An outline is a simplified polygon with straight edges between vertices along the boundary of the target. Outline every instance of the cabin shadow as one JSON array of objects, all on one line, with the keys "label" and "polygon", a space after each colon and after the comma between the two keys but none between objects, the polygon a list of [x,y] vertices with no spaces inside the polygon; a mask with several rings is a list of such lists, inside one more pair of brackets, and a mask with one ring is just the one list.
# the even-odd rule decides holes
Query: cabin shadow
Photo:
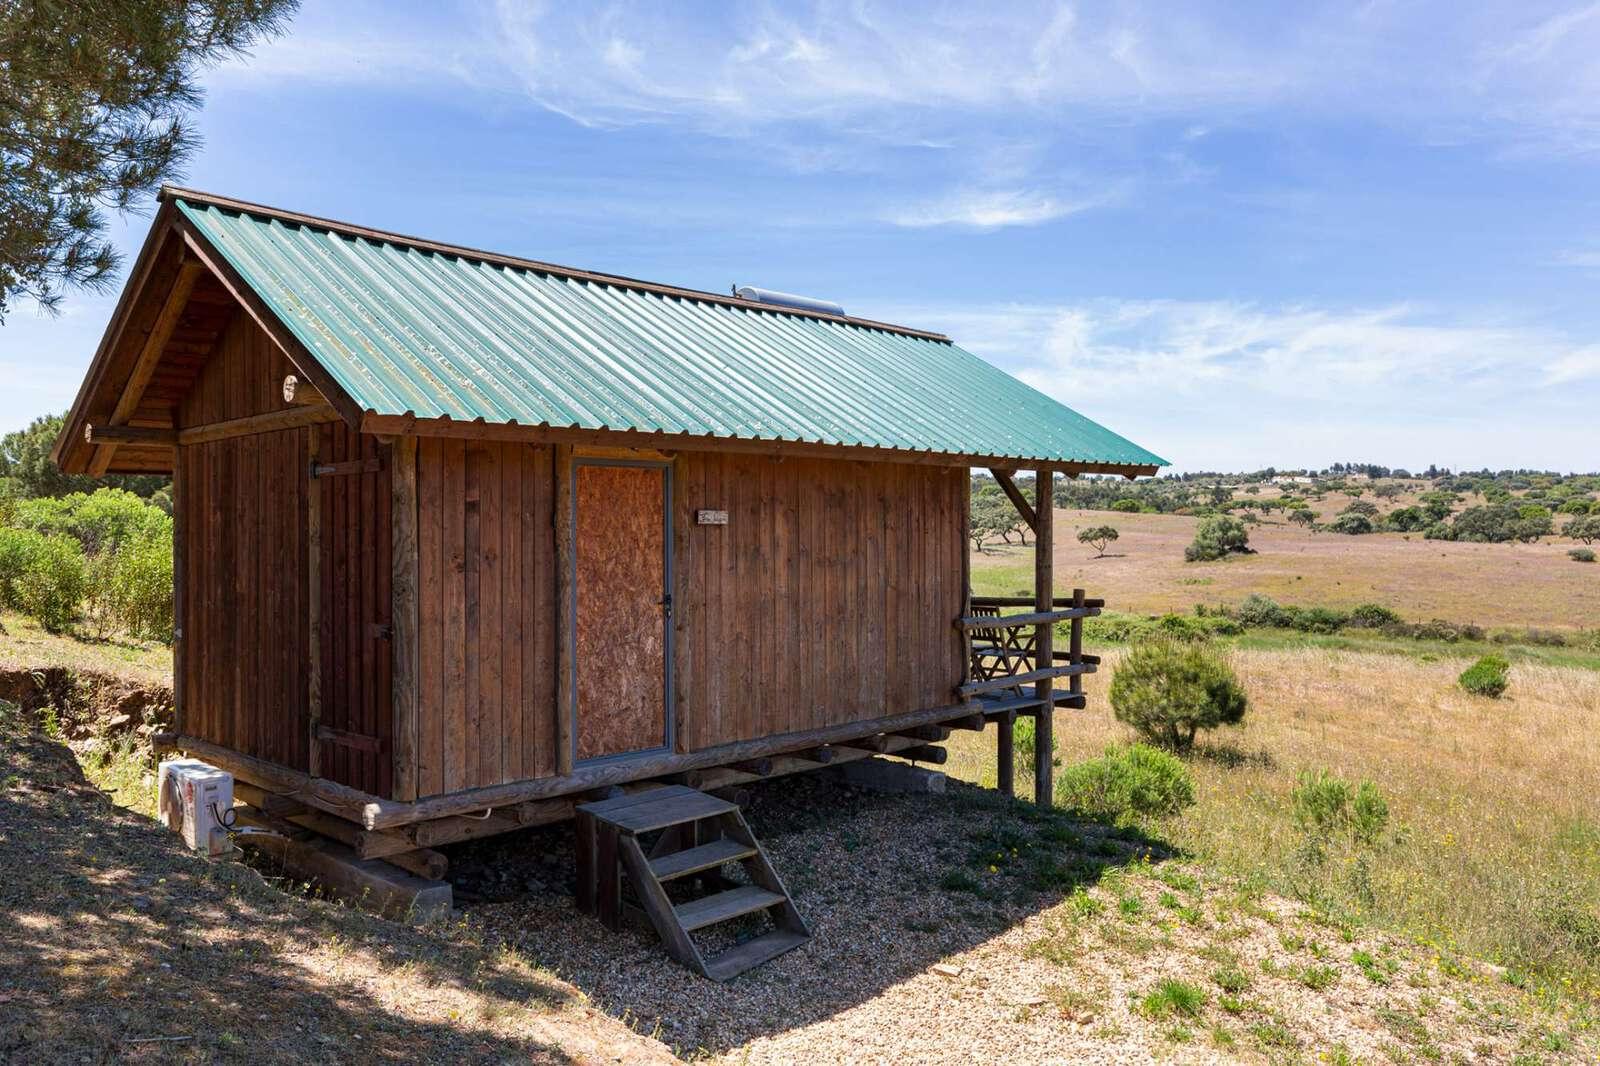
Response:
[{"label": "cabin shadow", "polygon": [[[346,908],[312,906],[276,890],[242,867],[195,858],[156,825],[119,808],[88,782],[66,748],[41,736],[6,735],[7,794],[0,807],[0,907],[8,927],[0,946],[0,1061],[302,1061],[359,1062],[574,1061],[561,1048],[527,1036],[509,1037],[469,1018],[426,1020],[409,1010],[388,1008],[372,985],[394,976],[442,997],[471,989],[506,1014],[529,1007],[557,1010],[571,995],[564,986],[488,962],[483,953]],[[341,965],[308,962],[313,953],[328,959],[368,956],[377,982],[334,977]]]},{"label": "cabin shadow", "polygon": [[811,929],[810,942],[725,984],[714,983],[673,962],[650,930],[613,933],[573,907],[572,833],[567,826],[553,826],[461,845],[450,852],[458,902],[491,933],[583,990],[595,1005],[666,1041],[680,1052],[718,1052],[831,1017],[929,969],[935,963],[983,944],[1093,883],[1114,867],[1170,854],[1163,844],[1135,832],[1109,828],[952,780],[945,795],[882,794],[858,789],[824,772],[777,779],[752,786],[745,813]]}]

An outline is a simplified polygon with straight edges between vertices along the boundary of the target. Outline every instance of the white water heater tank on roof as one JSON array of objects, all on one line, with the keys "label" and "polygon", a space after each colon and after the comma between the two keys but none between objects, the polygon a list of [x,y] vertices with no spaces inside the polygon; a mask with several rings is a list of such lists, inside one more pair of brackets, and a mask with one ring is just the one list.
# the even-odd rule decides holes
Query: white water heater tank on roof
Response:
[{"label": "white water heater tank on roof", "polygon": [[229,818],[233,805],[233,780],[231,774],[196,759],[185,758],[161,761],[158,773],[158,814],[162,823],[180,835],[191,849],[213,856],[224,854],[229,850],[228,833],[222,819]]}]

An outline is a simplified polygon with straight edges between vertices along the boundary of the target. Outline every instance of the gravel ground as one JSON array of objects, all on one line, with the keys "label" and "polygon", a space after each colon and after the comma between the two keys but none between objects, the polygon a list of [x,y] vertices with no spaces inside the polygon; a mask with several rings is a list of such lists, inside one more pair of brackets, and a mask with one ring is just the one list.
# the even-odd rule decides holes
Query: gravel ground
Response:
[{"label": "gravel ground", "polygon": [[[759,784],[746,811],[815,934],[810,943],[723,986],[698,978],[669,960],[651,935],[610,932],[571,909],[569,831],[553,827],[457,848],[452,861],[471,918],[585,991],[594,1004],[691,1057],[743,1063],[840,1062],[950,1063],[1270,1060],[1379,1061],[1509,1061],[1526,1051],[1533,1061],[1595,1061],[1593,1031],[1545,1011],[1487,970],[1443,963],[1412,945],[1329,926],[1287,901],[1251,894],[1174,860],[1135,834],[1116,835],[952,782],[948,796],[886,796],[862,792],[817,774]],[[1192,1016],[1141,1002],[1166,977],[1190,984],[1202,1000]]]}]

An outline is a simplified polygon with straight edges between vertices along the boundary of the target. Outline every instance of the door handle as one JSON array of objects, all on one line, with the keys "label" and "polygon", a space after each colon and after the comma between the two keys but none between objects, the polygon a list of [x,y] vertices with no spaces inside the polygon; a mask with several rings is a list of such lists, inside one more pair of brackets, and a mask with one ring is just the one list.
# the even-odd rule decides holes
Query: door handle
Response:
[{"label": "door handle", "polygon": [[670,592],[665,594],[662,599],[657,604],[664,607],[664,614],[666,618],[670,619],[672,615],[672,596]]}]

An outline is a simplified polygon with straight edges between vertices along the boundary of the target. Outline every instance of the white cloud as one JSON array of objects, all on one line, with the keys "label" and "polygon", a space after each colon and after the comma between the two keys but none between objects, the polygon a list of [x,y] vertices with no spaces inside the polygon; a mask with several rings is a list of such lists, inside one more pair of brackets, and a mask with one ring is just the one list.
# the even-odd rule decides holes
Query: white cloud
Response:
[{"label": "white cloud", "polygon": [[924,228],[949,225],[985,229],[1045,223],[1104,204],[1106,197],[1067,200],[1038,190],[961,190],[949,195],[893,209],[885,214],[884,219],[902,227]]},{"label": "white cloud", "polygon": [[1405,305],[1367,309],[1253,305],[1213,302],[1100,300],[1068,305],[1013,304],[949,308],[860,308],[876,317],[946,331],[961,345],[1188,469],[1305,465],[1359,457],[1392,464],[1476,466],[1592,464],[1592,412],[1600,400],[1600,348],[1524,323],[1441,319]]}]

